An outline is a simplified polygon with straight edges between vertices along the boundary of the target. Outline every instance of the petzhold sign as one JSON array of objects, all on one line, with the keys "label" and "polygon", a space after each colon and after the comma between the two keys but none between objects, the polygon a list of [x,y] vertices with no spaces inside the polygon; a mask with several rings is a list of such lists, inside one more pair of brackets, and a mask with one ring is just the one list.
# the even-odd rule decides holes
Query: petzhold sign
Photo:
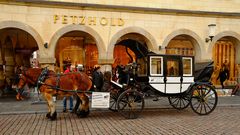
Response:
[{"label": "petzhold sign", "polygon": [[99,18],[95,17],[79,16],[75,16],[59,15],[54,15],[53,18],[54,20],[54,24],[58,23],[67,24],[71,24],[88,25],[95,25],[99,24],[103,26],[108,26],[106,25],[115,26],[123,26],[124,24],[124,20],[121,18],[109,18],[103,17]]}]

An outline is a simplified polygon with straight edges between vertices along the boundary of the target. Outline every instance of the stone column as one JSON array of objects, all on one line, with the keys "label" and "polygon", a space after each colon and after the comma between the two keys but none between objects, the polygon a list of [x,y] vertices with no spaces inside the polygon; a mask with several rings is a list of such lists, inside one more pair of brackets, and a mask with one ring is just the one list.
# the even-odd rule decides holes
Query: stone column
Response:
[{"label": "stone column", "polygon": [[49,58],[44,57],[46,58],[40,58],[42,57],[38,58],[39,63],[41,68],[48,66],[49,69],[55,71],[55,67],[54,69],[55,65],[54,67],[56,60],[56,58],[51,58],[53,57]]},{"label": "stone column", "polygon": [[112,71],[112,65],[114,61],[113,59],[99,59],[98,62],[101,67],[101,71],[103,72],[108,71]]}]

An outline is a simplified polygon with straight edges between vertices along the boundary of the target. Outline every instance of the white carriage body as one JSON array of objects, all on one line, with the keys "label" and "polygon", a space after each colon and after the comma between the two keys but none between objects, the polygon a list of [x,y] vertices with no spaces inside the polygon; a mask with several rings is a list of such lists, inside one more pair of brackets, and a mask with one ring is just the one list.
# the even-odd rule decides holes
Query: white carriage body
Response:
[{"label": "white carriage body", "polygon": [[159,55],[153,54],[155,55],[149,55],[148,58],[148,75],[149,85],[156,90],[161,92],[165,94],[176,94],[185,92],[194,81],[193,70],[194,72],[194,57],[190,56],[169,55]]}]

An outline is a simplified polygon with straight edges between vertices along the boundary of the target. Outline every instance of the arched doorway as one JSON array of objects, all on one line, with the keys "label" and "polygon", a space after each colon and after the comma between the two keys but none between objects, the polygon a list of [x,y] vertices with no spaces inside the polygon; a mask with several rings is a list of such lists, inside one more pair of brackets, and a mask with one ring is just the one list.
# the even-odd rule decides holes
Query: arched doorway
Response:
[{"label": "arched doorway", "polygon": [[126,34],[119,39],[115,45],[114,50],[114,62],[112,65],[113,71],[118,66],[124,66],[130,63],[135,62],[137,61],[141,68],[138,69],[138,75],[146,75],[146,65],[145,56],[147,55],[148,51],[148,47],[146,42],[147,40],[143,35],[136,33],[130,33]]},{"label": "arched doorway", "polygon": [[192,38],[190,36],[186,35],[179,35],[177,36],[172,39],[171,39],[169,43],[165,49],[166,49],[166,54],[182,55],[189,56],[195,56],[195,52],[194,47],[192,40]]},{"label": "arched doorway", "polygon": [[3,81],[7,82],[3,85],[1,85],[1,87],[5,87],[10,81],[11,84],[11,80],[14,79],[15,75],[15,68],[19,66],[30,67],[31,67],[32,63],[31,59],[32,59],[34,51],[38,50],[38,46],[36,41],[31,34],[21,29],[17,28],[5,28],[0,30],[0,78],[1,82]]},{"label": "arched doorway", "polygon": [[214,85],[220,85],[220,80],[219,82],[218,76],[221,68],[225,65],[229,70],[229,80],[227,85],[232,85],[236,83],[237,82],[238,70],[239,65],[237,62],[236,57],[237,53],[236,55],[237,50],[236,39],[232,37],[224,36],[226,37],[223,37],[218,40],[217,41],[213,47],[212,52],[212,57],[214,61],[214,65],[215,69],[214,70],[214,74],[212,77],[212,81]]},{"label": "arched doorway", "polygon": [[63,72],[65,68],[66,64],[70,63],[75,66],[82,65],[84,66],[84,71],[89,74],[92,72],[94,65],[98,64],[98,49],[96,45],[96,43],[93,37],[89,34],[85,32],[81,31],[72,31],[64,34],[59,38],[55,52],[56,64],[57,67],[59,67],[59,72]]}]

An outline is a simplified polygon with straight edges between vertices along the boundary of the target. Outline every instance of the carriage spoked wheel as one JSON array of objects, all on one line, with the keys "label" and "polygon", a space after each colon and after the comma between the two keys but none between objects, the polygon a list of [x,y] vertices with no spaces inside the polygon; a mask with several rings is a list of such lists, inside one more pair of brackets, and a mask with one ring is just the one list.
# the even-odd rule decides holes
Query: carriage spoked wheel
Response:
[{"label": "carriage spoked wheel", "polygon": [[190,104],[191,107],[194,112],[200,115],[206,115],[212,112],[215,108],[217,104],[218,100],[217,92],[216,91],[211,85],[203,84],[202,85],[198,85],[194,87],[193,87],[191,99]]},{"label": "carriage spoked wheel", "polygon": [[112,112],[117,112],[117,102],[119,95],[120,95],[118,90],[114,89],[112,91],[111,89],[110,96],[110,103],[109,110],[114,111]]},{"label": "carriage spoked wheel", "polygon": [[124,91],[119,97],[117,101],[117,108],[119,113],[123,116],[128,119],[133,119],[138,118],[144,107],[144,101],[143,94],[137,91],[136,88],[131,88],[131,89]]},{"label": "carriage spoked wheel", "polygon": [[168,100],[171,106],[176,109],[181,110],[182,110],[188,107],[190,103],[190,94],[185,94],[187,93],[183,94],[182,94],[178,96],[172,96],[168,97]]}]

